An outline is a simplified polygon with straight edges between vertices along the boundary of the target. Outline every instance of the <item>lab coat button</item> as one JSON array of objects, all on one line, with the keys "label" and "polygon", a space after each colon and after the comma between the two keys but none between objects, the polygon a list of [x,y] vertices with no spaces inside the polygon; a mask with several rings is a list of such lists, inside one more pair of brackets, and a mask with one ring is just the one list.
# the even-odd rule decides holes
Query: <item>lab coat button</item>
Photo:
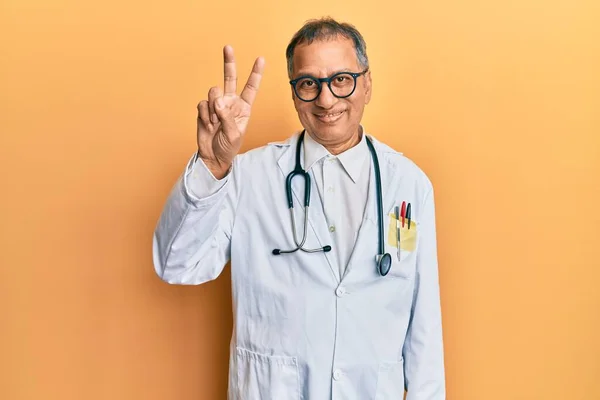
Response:
[{"label": "lab coat button", "polygon": [[335,226],[333,225],[332,224],[329,228],[330,232],[334,232],[335,230]]},{"label": "lab coat button", "polygon": [[342,297],[342,296],[347,293],[346,292],[344,287],[338,287],[336,290],[336,294],[338,297]]},{"label": "lab coat button", "polygon": [[342,378],[342,374],[341,370],[337,369],[333,372],[333,379],[336,380],[336,381],[341,379]]}]

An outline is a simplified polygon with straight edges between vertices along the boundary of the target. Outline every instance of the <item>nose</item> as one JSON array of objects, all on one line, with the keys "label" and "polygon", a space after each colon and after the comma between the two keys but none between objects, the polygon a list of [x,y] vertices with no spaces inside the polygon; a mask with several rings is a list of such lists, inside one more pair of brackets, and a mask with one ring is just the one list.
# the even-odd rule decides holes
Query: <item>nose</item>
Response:
[{"label": "nose", "polygon": [[321,90],[318,97],[314,100],[316,105],[322,108],[328,109],[332,107],[335,103],[337,98],[334,96],[329,87],[326,83],[322,83]]}]

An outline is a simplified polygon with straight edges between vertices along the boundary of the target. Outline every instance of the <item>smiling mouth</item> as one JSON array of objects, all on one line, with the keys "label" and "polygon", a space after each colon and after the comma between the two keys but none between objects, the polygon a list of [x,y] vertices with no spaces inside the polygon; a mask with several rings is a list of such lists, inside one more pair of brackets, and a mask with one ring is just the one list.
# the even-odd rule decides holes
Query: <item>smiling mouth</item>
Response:
[{"label": "smiling mouth", "polygon": [[323,122],[328,123],[333,123],[337,121],[345,112],[345,110],[341,111],[332,113],[327,113],[315,114],[318,119]]}]

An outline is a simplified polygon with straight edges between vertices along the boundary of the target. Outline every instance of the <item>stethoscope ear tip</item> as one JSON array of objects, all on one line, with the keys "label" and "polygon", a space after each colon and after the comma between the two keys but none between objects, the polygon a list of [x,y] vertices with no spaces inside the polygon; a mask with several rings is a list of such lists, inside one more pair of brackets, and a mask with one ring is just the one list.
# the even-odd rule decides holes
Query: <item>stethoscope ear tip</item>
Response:
[{"label": "stethoscope ear tip", "polygon": [[327,252],[331,251],[332,247],[329,245],[327,245],[323,247],[323,251],[326,252]]},{"label": "stethoscope ear tip", "polygon": [[281,254],[281,250],[279,249],[274,249],[272,252],[273,255],[279,255]]}]

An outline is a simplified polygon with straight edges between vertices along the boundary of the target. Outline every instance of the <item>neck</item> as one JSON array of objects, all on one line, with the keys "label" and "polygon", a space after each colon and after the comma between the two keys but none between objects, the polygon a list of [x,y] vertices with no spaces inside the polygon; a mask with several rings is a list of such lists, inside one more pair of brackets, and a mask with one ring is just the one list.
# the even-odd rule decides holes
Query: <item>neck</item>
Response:
[{"label": "neck", "polygon": [[351,148],[357,145],[361,141],[362,137],[362,128],[360,127],[350,136],[334,142],[331,141],[329,142],[322,140],[314,135],[311,134],[311,137],[317,142],[324,146],[330,154],[334,155],[338,155]]}]

